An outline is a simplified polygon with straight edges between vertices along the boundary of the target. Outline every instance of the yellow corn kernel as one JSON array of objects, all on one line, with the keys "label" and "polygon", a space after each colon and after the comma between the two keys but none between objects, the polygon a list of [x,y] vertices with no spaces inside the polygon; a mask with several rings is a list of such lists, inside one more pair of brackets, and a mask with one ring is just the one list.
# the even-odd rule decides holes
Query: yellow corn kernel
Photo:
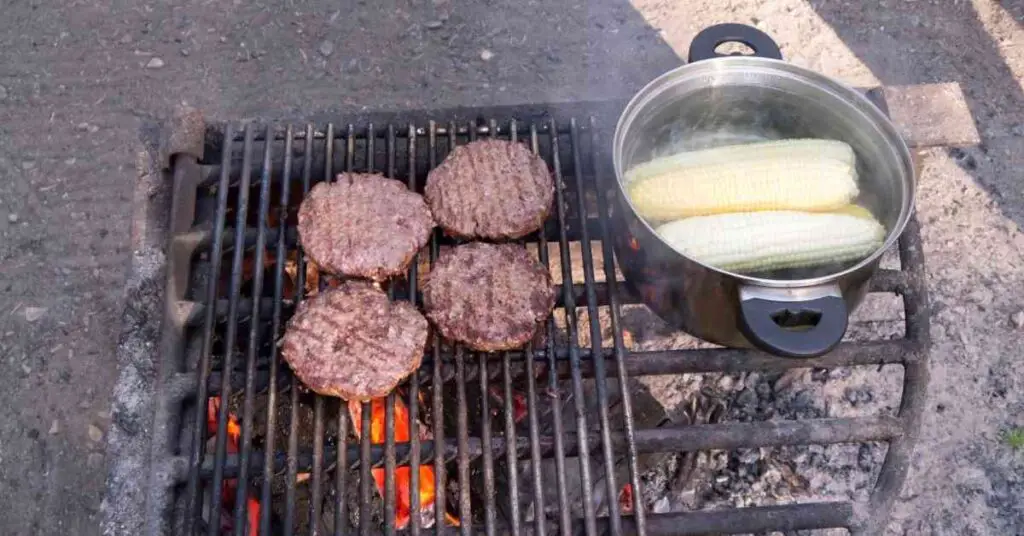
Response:
[{"label": "yellow corn kernel", "polygon": [[830,212],[841,214],[846,214],[852,216],[874,220],[874,216],[867,208],[854,204],[850,204]]},{"label": "yellow corn kernel", "polygon": [[817,213],[790,211],[764,211],[712,215],[689,218],[671,222],[657,227],[657,233],[676,250],[691,258],[720,269],[736,272],[755,272],[791,268],[801,268],[856,260],[868,256],[883,245],[885,228],[873,218],[836,213]]},{"label": "yellow corn kernel", "polygon": [[624,173],[627,183],[660,175],[684,167],[700,166],[718,163],[740,162],[756,158],[760,159],[773,158],[804,158],[810,156],[817,158],[835,160],[845,163],[851,167],[855,167],[855,153],[847,143],[838,140],[816,139],[787,139],[717,147],[708,149],[681,152],[673,155],[659,158],[637,165]]}]

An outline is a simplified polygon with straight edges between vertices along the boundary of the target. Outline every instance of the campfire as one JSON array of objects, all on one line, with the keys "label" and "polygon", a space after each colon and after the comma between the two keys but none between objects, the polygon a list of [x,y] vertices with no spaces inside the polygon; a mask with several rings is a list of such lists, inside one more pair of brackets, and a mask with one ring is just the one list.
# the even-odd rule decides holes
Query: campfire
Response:
[{"label": "campfire", "polygon": [[[611,201],[595,184],[602,133],[609,134],[615,123],[567,118],[578,111],[553,109],[567,120],[522,123],[499,116],[494,123],[389,125],[320,126],[266,132],[207,125],[206,157],[170,171],[174,177],[197,173],[176,186],[196,184],[196,219],[173,224],[200,238],[195,251],[173,261],[187,288],[170,303],[196,302],[181,338],[183,355],[166,385],[198,385],[173,423],[185,423],[183,435],[158,454],[190,458],[189,472],[168,489],[185,505],[174,521],[180,526],[209,527],[222,534],[346,532],[352,524],[370,533],[418,526],[435,530],[438,514],[451,525],[474,531],[566,533],[591,528],[598,532],[640,532],[645,518],[647,533],[715,533],[738,526],[744,533],[851,526],[850,512],[871,512],[898,492],[927,378],[927,307],[916,228],[900,246],[901,262],[875,275],[869,296],[888,295],[903,303],[902,329],[890,338],[845,341],[829,356],[796,362],[767,357],[755,351],[676,342],[676,333],[648,320],[640,299],[614,278],[594,276],[613,273]],[[394,396],[393,429],[398,464],[390,479],[384,461],[386,398],[369,401],[369,433],[363,435],[363,405],[314,396],[295,380],[275,346],[298,302],[337,282],[300,257],[294,219],[304,189],[345,169],[382,171],[421,190],[428,168],[442,161],[451,147],[490,134],[527,143],[559,174],[556,208],[543,232],[525,239],[557,276],[559,302],[548,328],[527,348],[487,356],[459,354],[444,343],[428,345],[421,368],[396,393],[415,385],[420,395],[413,420],[410,396]],[[814,388],[835,394],[859,408],[881,406],[879,393],[866,394],[856,385],[816,379],[824,372],[853,368],[875,374],[880,365],[902,369],[895,391],[903,398],[891,414],[838,414]],[[871,502],[791,498],[814,483],[803,470],[838,465],[863,481]],[[419,300],[422,281],[437,253],[457,242],[439,235],[418,256],[418,272],[384,285],[396,300]],[[686,375],[719,378],[727,405],[693,408],[677,381]],[[216,457],[217,418],[227,409],[226,456]],[[409,462],[407,442],[416,439],[426,446],[418,467]],[[260,173],[264,135],[270,137],[270,173]],[[234,525],[235,503],[246,503],[245,528]],[[210,497],[211,475],[225,474],[219,497]],[[252,416],[251,442],[241,443],[241,424]],[[262,232],[257,214],[264,202],[272,207]],[[354,453],[372,445],[370,464],[359,463]],[[241,206],[248,210],[244,229],[234,229]],[[384,500],[394,506],[394,518],[382,517]],[[810,367],[795,384],[788,371]],[[445,481],[437,488],[437,465],[444,467]],[[395,482],[393,496],[385,497],[385,481]],[[528,107],[508,113],[534,118]],[[250,332],[256,334],[255,354],[249,354]],[[257,273],[263,273],[263,289],[256,293]],[[413,519],[412,502],[420,503],[420,515]],[[843,453],[823,444],[848,445]],[[245,470],[247,490],[238,485]],[[189,154],[171,161],[189,163]]]}]

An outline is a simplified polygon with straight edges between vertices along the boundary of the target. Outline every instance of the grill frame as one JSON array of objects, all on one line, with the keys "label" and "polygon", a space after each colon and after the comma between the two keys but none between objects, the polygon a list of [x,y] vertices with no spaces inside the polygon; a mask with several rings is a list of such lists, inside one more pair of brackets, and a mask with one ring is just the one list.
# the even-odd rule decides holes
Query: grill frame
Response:
[{"label": "grill frame", "polygon": [[[187,330],[204,332],[202,326],[210,326],[225,312],[230,326],[237,327],[233,320],[254,310],[252,299],[247,307],[233,291],[226,303],[215,300],[217,294],[208,292],[205,302],[218,304],[211,308],[185,299],[193,258],[197,251],[208,248],[216,252],[237,243],[273,244],[280,259],[280,252],[294,246],[294,237],[289,237],[283,221],[277,230],[260,228],[250,237],[244,224],[246,215],[239,209],[233,235],[194,227],[197,192],[210,183],[200,164],[205,158],[222,157],[220,182],[230,183],[231,151],[219,151],[218,144],[235,136],[223,134],[231,125],[220,124],[201,129],[189,125],[196,121],[185,119],[172,125],[165,150],[167,167],[161,170],[160,163],[150,159],[150,170],[170,184],[171,211],[165,221],[167,252],[166,279],[158,379],[154,388],[154,435],[149,466],[152,470],[143,517],[145,531],[123,533],[167,534],[174,528],[172,518],[182,515],[181,508],[173,503],[174,490],[184,485],[186,495],[208,475],[218,482],[217,475],[246,479],[249,471],[238,474],[237,467],[249,465],[251,471],[285,470],[288,481],[294,483],[297,472],[324,465],[324,460],[332,460],[341,468],[357,462],[361,468],[361,519],[366,520],[371,496],[368,467],[372,463],[391,468],[411,458],[414,466],[417,459],[428,460],[443,445],[446,458],[458,458],[460,473],[452,476],[468,483],[468,458],[482,456],[487,467],[487,456],[511,458],[513,451],[519,459],[529,460],[538,474],[541,451],[554,453],[560,476],[564,475],[565,456],[590,451],[599,455],[589,462],[609,464],[616,453],[625,453],[634,490],[640,488],[637,479],[637,455],[649,452],[701,450],[711,448],[735,448],[757,446],[880,440],[890,443],[886,458],[868,504],[824,503],[763,507],[736,510],[650,515],[645,516],[641,506],[635,516],[618,516],[614,507],[610,518],[598,519],[589,510],[583,524],[589,534],[605,528],[614,533],[697,533],[730,530],[752,532],[773,528],[777,530],[839,526],[849,527],[854,534],[874,534],[887,521],[888,513],[905,476],[924,407],[924,395],[927,384],[928,330],[928,304],[924,284],[923,257],[916,218],[912,220],[898,244],[903,271],[883,270],[872,279],[871,291],[894,291],[902,295],[906,318],[905,339],[865,343],[843,343],[835,352],[810,360],[791,360],[771,357],[754,351],[735,349],[712,349],[630,353],[625,350],[618,318],[624,292],[613,278],[603,285],[593,283],[594,263],[589,240],[597,236],[605,244],[610,230],[607,218],[597,218],[595,222],[586,221],[576,226],[557,225],[564,280],[569,282],[563,286],[559,305],[575,311],[575,305],[586,306],[591,320],[591,341],[601,341],[596,312],[598,305],[609,305],[612,316],[614,342],[612,348],[602,348],[602,359],[591,359],[573,344],[563,350],[555,350],[553,336],[547,338],[548,348],[504,353],[499,360],[482,358],[475,367],[468,367],[464,354],[443,355],[439,346],[432,348],[423,366],[435,383],[454,374],[464,380],[460,385],[475,378],[485,387],[488,367],[498,368],[507,400],[513,374],[521,369],[532,370],[536,362],[548,362],[547,388],[558,387],[559,379],[569,377],[579,403],[582,397],[579,385],[585,375],[628,377],[636,375],[779,370],[802,367],[831,368],[841,366],[899,363],[904,365],[904,388],[898,416],[848,419],[818,419],[803,421],[709,424],[677,429],[633,430],[631,425],[618,434],[609,430],[607,417],[598,415],[603,425],[599,435],[587,434],[587,441],[579,441],[580,433],[572,434],[560,429],[561,416],[554,415],[554,437],[539,438],[535,403],[529,404],[529,438],[516,437],[515,449],[508,449],[503,438],[482,434],[483,440],[471,441],[466,433],[455,441],[443,439],[443,427],[435,420],[434,441],[411,441],[409,445],[396,445],[391,426],[384,446],[371,446],[366,439],[358,446],[339,449],[323,443],[324,400],[318,396],[314,405],[315,439],[312,454],[299,453],[296,438],[297,389],[288,389],[292,410],[287,459],[263,456],[251,449],[251,424],[255,411],[251,395],[282,380],[276,367],[270,367],[266,383],[255,373],[255,351],[252,337],[245,353],[246,373],[242,384],[228,375],[211,374],[203,382],[201,376],[184,370],[184,364],[190,360],[198,362],[201,370],[208,371],[210,362],[209,344],[205,336],[198,350],[184,338]],[[423,141],[435,149],[439,136],[447,136],[449,141],[459,134],[472,137],[494,133],[497,126],[515,118],[528,124],[567,125],[563,131],[572,141],[572,169],[579,171],[585,168],[579,149],[580,127],[568,119],[576,116],[593,118],[581,129],[589,135],[609,136],[618,111],[624,103],[584,103],[572,105],[449,110],[426,114],[394,114],[353,118],[351,124],[368,124],[367,128],[357,129],[352,126],[342,133],[335,132],[334,122],[320,122],[328,126],[321,131],[315,129],[310,121],[303,131],[296,132],[290,126],[284,142],[287,146],[304,140],[345,139],[345,167],[351,170],[355,151],[354,141],[369,130],[387,141],[386,175],[395,176],[395,140],[403,139],[414,147]],[[190,445],[182,443],[177,431],[189,428],[187,415],[181,415],[180,410],[188,400],[199,399],[228,390],[237,393],[239,386],[246,392],[241,414],[243,425],[242,454],[234,458],[222,455],[225,435],[220,432],[212,465],[198,455],[203,439],[193,435]],[[243,157],[241,181],[247,186],[253,176],[258,176],[261,222],[268,206],[271,175],[266,164],[257,172],[253,172],[252,145],[269,126],[250,124],[241,135],[250,144]],[[584,259],[585,283],[581,285],[572,285],[566,244],[571,235],[585,244]],[[563,197],[583,196],[584,182],[576,179],[566,186],[561,177],[562,166],[559,161],[553,168],[557,174],[558,222],[568,217]],[[609,158],[603,152],[601,143],[591,138],[590,164],[597,180],[614,180],[607,171]],[[314,171],[313,151],[306,151],[300,166],[303,191],[308,191]],[[262,299],[257,312],[268,312],[279,330],[282,316],[280,296],[276,294],[267,311]],[[495,533],[494,504],[488,501],[484,529],[488,534]],[[547,528],[538,515],[534,527],[515,527],[511,533],[534,532],[545,534]],[[466,399],[464,391],[458,398],[459,429],[465,431]],[[541,389],[532,374],[524,374],[528,379],[528,398],[533,402]],[[346,520],[344,496],[339,493],[334,515],[338,521]],[[321,471],[313,471],[310,485],[315,493],[323,487]],[[348,426],[344,411],[338,411],[337,433],[344,435]],[[433,414],[440,415],[443,410],[439,389],[434,389]],[[348,471],[335,470],[335,485],[344,490]],[[435,460],[435,473],[439,484],[445,480],[445,463]],[[567,496],[563,478],[557,478],[559,501],[564,506]],[[218,422],[219,431],[225,429],[228,404],[222,404]],[[363,438],[368,437],[369,405],[363,405]],[[468,486],[462,485],[458,504],[471,503]],[[453,122],[438,127],[426,117],[451,117]],[[605,247],[601,261],[607,266],[613,265],[611,247]],[[601,188],[597,188],[598,204],[606,209],[614,200],[603,197]],[[417,400],[419,383],[410,381],[409,402]],[[239,281],[240,260],[232,259],[233,284]],[[193,424],[205,418],[205,406],[196,405]],[[586,430],[588,414],[584,411],[578,414],[578,430]],[[440,162],[435,150],[428,150],[428,163],[431,168]],[[413,515],[409,530],[413,535],[424,532]],[[485,473],[487,496],[493,498],[493,474],[488,478]],[[259,489],[265,505],[271,493],[268,482]],[[293,170],[292,151],[285,150],[285,169]],[[334,162],[333,144],[326,144],[325,161]],[[609,494],[616,492],[613,468],[607,481]],[[543,501],[539,482],[533,478],[533,491],[538,501]],[[575,342],[575,315],[566,315],[573,318],[569,321],[570,340]],[[275,292],[280,293],[280,262],[274,275]],[[415,296],[415,274],[407,280],[414,286],[404,296],[399,292],[397,297]],[[567,529],[568,508],[560,508],[563,529]],[[319,501],[313,500],[310,514],[319,519]],[[516,428],[506,410],[505,433]],[[386,488],[394,489],[393,471],[387,471]],[[269,515],[261,519],[262,533],[269,533]],[[219,188],[225,199],[218,198],[218,206],[227,206],[227,189]],[[444,485],[438,485],[438,504],[444,504]],[[244,517],[241,508],[235,508],[236,528]],[[271,388],[268,407],[274,407],[277,390]],[[409,403],[411,421],[415,423],[417,404]],[[539,130],[531,133],[531,145],[537,149]],[[263,281],[262,262],[257,262],[256,279]],[[263,155],[264,164],[272,161],[269,144]],[[394,510],[393,500],[384,502],[386,515]],[[437,509],[435,526],[443,522],[443,509]],[[325,165],[323,179],[330,180],[334,171]],[[548,263],[546,244],[541,244],[542,261]],[[432,238],[431,253],[436,257],[438,242]],[[173,144],[174,137],[189,139],[189,143]],[[584,463],[581,472],[587,481],[589,463]],[[369,523],[363,523],[360,534],[370,533]],[[628,390],[623,382],[619,387],[626,396],[628,413]],[[389,521],[383,529],[386,534],[394,533]],[[150,218],[160,212],[159,208],[150,206]],[[394,124],[408,125],[403,133],[396,130]],[[425,176],[426,169],[420,169],[412,180]],[[365,146],[368,153],[375,154],[372,141]],[[222,219],[214,222],[217,229],[226,228]],[[108,517],[106,525],[113,528],[116,520]],[[211,255],[211,262],[220,262],[221,255]],[[304,266],[299,266],[299,278],[305,278]],[[162,233],[155,233],[148,241],[159,240]],[[294,503],[294,491],[289,487],[289,500]],[[778,525],[765,525],[765,520],[777,520]],[[276,411],[260,416],[275,419]],[[196,142],[196,130],[201,131],[201,142]],[[473,121],[474,127],[455,127]],[[607,394],[598,393],[599,400],[607,400]],[[394,421],[393,411],[388,411],[388,421]],[[411,167],[416,153],[409,151]],[[586,485],[583,493],[592,492],[592,486]],[[239,503],[244,506],[244,494],[239,494]],[[218,274],[220,267],[215,265],[210,271]],[[191,137],[181,134],[182,129],[190,131]],[[241,189],[247,196],[252,190],[246,187]],[[226,211],[217,211],[217,218],[224,216]],[[479,122],[478,117],[487,117],[489,121]],[[242,248],[236,248],[237,256],[241,257]],[[576,192],[562,191],[575,186]],[[470,527],[464,526],[462,533],[467,534]],[[304,289],[304,280],[295,285]],[[257,247],[258,255],[262,255],[263,247]],[[632,423],[633,417],[627,414],[627,422]],[[411,471],[415,481],[419,472]],[[118,478],[116,467],[111,477]],[[389,125],[381,129],[371,125]],[[548,322],[549,335],[553,321]],[[217,533],[211,526],[208,533]],[[606,382],[596,382],[604,388]],[[280,202],[287,205],[287,197]],[[556,147],[559,136],[554,136]]]}]

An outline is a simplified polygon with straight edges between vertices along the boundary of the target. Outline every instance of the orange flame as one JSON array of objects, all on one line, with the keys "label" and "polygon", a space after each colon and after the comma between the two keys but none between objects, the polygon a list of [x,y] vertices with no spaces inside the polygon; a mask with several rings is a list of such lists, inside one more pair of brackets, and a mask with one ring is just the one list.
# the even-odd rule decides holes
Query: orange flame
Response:
[{"label": "orange flame", "polygon": [[[227,426],[227,453],[232,454],[238,453],[241,435],[241,428],[235,415],[229,412]],[[256,498],[250,497],[247,499],[248,529],[248,535],[259,536],[260,503]],[[218,415],[221,401],[219,396],[215,396],[208,399],[207,420],[208,435],[213,438],[217,432]],[[222,489],[221,500],[222,507],[229,510],[233,508],[237,491],[237,479],[227,479]]]},{"label": "orange flame", "polygon": [[[396,505],[395,524],[397,529],[402,530],[407,526],[411,516],[411,470],[409,466],[396,467],[395,476]],[[432,521],[436,506],[435,472],[431,465],[419,465],[419,500],[422,518],[425,526]],[[371,401],[370,440],[372,444],[385,444],[385,408],[386,398],[378,398]],[[394,412],[394,438],[396,443],[408,442],[412,436],[407,405],[396,396]],[[357,437],[362,434],[362,402],[351,399],[348,403],[348,409]],[[385,468],[373,468],[371,472],[379,494],[383,497],[385,492]],[[421,423],[417,422],[418,435],[421,440],[431,439]],[[450,525],[459,526],[459,519],[447,513],[444,516]]]}]

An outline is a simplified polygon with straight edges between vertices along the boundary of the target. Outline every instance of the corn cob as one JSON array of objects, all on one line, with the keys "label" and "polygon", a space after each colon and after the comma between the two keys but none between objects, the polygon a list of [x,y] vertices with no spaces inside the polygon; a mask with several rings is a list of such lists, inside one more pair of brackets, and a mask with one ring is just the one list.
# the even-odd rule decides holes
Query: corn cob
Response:
[{"label": "corn cob", "polygon": [[882,246],[886,230],[875,219],[839,213],[815,213],[791,211],[765,211],[761,212],[733,213],[689,218],[668,223],[657,228],[658,234],[675,249],[691,258],[720,269],[736,272],[756,272],[779,269],[808,267],[855,260],[865,257]]},{"label": "corn cob", "polygon": [[660,221],[730,212],[773,210],[828,211],[842,207],[858,195],[855,168],[848,159],[831,157],[836,141],[820,140],[825,150],[815,149],[811,143],[792,144],[785,150],[760,144],[743,145],[732,148],[711,149],[724,159],[699,156],[693,158],[693,166],[685,163],[659,174],[635,180],[628,185],[630,199],[642,217]]},{"label": "corn cob", "polygon": [[851,147],[846,143],[838,140],[816,139],[786,139],[725,146],[693,151],[685,151],[669,156],[659,158],[637,165],[625,173],[626,183],[663,174],[682,167],[691,167],[726,162],[737,162],[752,158],[801,157],[812,155],[818,158],[836,160],[846,163],[851,167],[855,167],[855,155]]},{"label": "corn cob", "polygon": [[872,213],[866,208],[856,204],[850,204],[830,212],[838,214],[843,214],[873,220],[875,219]]}]

